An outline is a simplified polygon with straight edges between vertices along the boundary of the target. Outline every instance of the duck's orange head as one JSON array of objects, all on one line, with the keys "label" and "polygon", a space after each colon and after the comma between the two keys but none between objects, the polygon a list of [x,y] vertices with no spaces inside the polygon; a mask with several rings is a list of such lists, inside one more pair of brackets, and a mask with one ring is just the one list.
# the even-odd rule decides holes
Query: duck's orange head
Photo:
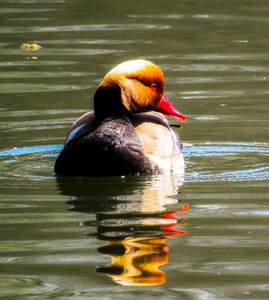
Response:
[{"label": "duck's orange head", "polygon": [[175,109],[165,96],[164,93],[164,76],[162,70],[152,62],[141,59],[123,62],[108,72],[98,87],[94,97],[94,108],[96,116],[102,118],[113,115],[126,114],[150,111],[158,111],[176,118],[184,122],[186,121],[186,117]]}]

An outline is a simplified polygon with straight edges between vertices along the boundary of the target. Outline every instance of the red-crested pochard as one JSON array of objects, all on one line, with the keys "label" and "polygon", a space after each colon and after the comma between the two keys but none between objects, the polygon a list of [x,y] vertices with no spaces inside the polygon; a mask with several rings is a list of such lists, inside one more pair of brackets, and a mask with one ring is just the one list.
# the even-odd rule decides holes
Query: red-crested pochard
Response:
[{"label": "red-crested pochard", "polygon": [[57,159],[55,165],[55,172],[59,174],[82,176],[97,176],[139,174],[151,174],[170,171],[182,173],[184,169],[184,160],[181,151],[181,144],[179,138],[171,128],[164,114],[174,117],[184,122],[186,121],[186,117],[175,109],[164,95],[164,76],[160,68],[150,61],[139,59],[124,62],[112,69],[104,78],[99,85],[94,96],[94,110],[85,114],[74,123],[68,135],[63,149]]}]

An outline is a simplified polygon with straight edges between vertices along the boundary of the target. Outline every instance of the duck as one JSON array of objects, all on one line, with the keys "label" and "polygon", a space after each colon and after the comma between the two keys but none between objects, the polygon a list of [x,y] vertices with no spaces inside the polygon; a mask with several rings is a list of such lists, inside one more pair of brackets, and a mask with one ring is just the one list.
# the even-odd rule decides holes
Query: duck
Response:
[{"label": "duck", "polygon": [[187,117],[176,109],[164,94],[164,74],[160,67],[150,61],[143,59],[136,59],[123,62],[110,70],[101,81],[96,90],[93,99],[93,110],[86,113],[77,119],[73,124],[68,134],[63,147],[55,162],[54,170],[57,175],[86,176],[122,176],[136,174],[157,174],[170,172],[183,173],[185,164],[182,151],[182,144],[179,137],[172,129],[165,115],[173,117],[182,122],[186,122]]}]

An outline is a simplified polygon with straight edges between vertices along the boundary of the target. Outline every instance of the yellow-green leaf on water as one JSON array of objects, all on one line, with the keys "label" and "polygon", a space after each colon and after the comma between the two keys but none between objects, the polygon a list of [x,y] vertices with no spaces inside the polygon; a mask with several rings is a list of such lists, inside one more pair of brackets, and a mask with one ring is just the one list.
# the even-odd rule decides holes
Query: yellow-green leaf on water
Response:
[{"label": "yellow-green leaf on water", "polygon": [[21,46],[21,48],[27,51],[36,51],[42,48],[41,47],[41,46],[35,43],[23,43]]},{"label": "yellow-green leaf on water", "polygon": [[36,56],[32,56],[30,57],[26,57],[27,60],[38,60],[38,57]]}]

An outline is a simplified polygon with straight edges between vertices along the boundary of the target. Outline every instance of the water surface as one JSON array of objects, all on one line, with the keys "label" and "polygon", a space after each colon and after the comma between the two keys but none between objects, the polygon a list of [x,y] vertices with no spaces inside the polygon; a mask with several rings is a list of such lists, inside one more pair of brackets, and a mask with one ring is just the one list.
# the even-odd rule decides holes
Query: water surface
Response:
[{"label": "water surface", "polygon": [[[1,136],[0,159],[0,297],[7,299],[35,299],[46,298],[69,299],[114,299],[121,296],[125,299],[143,298],[178,299],[269,299],[268,185],[269,175],[268,106],[269,32],[268,5],[266,0],[250,1],[164,1],[100,1],[72,0],[47,1],[23,0],[19,1],[1,0],[0,5],[0,130]],[[188,116],[188,123],[175,130],[185,142],[194,146],[183,149],[187,167],[184,177],[164,176],[137,176],[94,178],[57,177],[53,172],[53,165],[73,121],[92,107],[92,96],[103,75],[113,66],[124,60],[143,57],[154,61],[164,69],[166,80],[166,93],[176,107]],[[20,47],[25,43],[36,43],[41,49],[33,51]]]}]

